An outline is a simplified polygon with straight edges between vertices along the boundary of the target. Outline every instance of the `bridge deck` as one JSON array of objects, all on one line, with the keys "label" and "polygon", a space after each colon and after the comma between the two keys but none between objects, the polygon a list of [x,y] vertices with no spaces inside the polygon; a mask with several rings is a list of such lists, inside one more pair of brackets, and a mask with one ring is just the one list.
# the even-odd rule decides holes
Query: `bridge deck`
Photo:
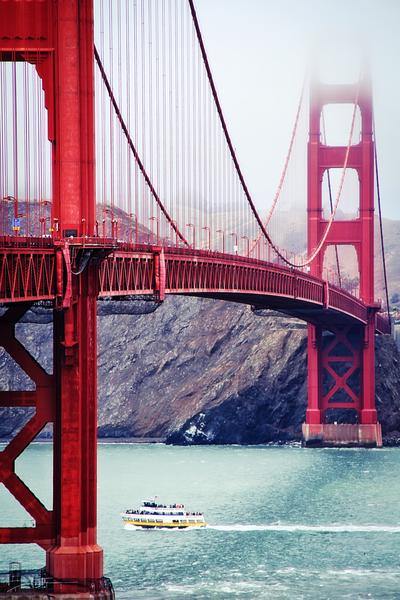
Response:
[{"label": "bridge deck", "polygon": [[[111,240],[74,240],[66,245],[47,239],[6,239],[0,240],[0,303],[28,302],[61,300],[67,293],[73,273],[83,268],[91,260],[97,260],[99,277],[99,298],[124,298],[140,295],[156,295],[161,301],[167,295],[177,294],[212,298],[248,304],[260,308],[271,308],[311,323],[325,326],[367,322],[369,308],[362,301],[343,290],[303,272],[280,265],[249,258],[206,251],[152,246],[131,246],[124,244],[117,244]],[[377,333],[389,333],[389,325],[382,315],[377,316]]]}]

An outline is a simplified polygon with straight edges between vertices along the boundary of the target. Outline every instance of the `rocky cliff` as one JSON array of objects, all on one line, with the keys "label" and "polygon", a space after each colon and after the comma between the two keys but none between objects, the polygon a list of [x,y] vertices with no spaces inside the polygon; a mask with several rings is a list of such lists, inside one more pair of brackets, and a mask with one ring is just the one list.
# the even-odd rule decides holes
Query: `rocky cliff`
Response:
[{"label": "rocky cliff", "polygon": [[[99,377],[99,435],[103,437],[153,437],[166,439],[172,443],[229,443],[248,444],[299,439],[306,405],[306,329],[301,323],[281,316],[255,316],[249,307],[208,300],[178,298],[168,298],[154,313],[135,315],[152,307],[148,303],[126,302],[99,303],[99,334],[98,355]],[[387,440],[396,441],[400,436],[400,373],[398,352],[390,337],[377,337],[377,405]],[[18,336],[45,368],[51,372],[51,313],[41,308],[27,314],[23,322],[18,325]],[[0,353],[0,384],[2,389],[29,389],[31,382],[2,349]],[[29,409],[3,409],[0,421],[0,437],[7,437],[15,433],[27,419]]]}]

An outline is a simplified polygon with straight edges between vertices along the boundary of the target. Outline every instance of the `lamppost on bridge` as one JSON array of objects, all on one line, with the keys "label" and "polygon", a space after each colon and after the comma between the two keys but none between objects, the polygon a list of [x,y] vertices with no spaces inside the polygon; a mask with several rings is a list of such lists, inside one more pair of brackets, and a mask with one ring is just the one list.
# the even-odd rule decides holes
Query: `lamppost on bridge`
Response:
[{"label": "lamppost on bridge", "polygon": [[51,233],[53,229],[51,227],[51,217],[49,216],[44,216],[46,217],[41,217],[39,218],[40,230],[40,237],[45,237],[47,236],[46,231],[46,224],[48,220],[50,222],[49,233]]},{"label": "lamppost on bridge", "polygon": [[260,257],[260,238],[257,238],[252,240],[253,244],[253,251],[255,248],[256,252],[256,257],[259,261]]},{"label": "lamppost on bridge", "polygon": [[209,226],[205,226],[201,228],[203,229],[202,230],[208,231],[208,250],[211,250],[211,233],[210,228]]},{"label": "lamppost on bridge", "polygon": [[133,232],[135,228],[135,243],[139,242],[138,241],[138,225],[137,218],[135,213],[129,213],[129,218],[131,222],[129,226],[129,240],[132,245],[133,243]]},{"label": "lamppost on bridge", "polygon": [[222,234],[222,253],[225,253],[225,231],[221,229],[218,229],[217,232]]},{"label": "lamppost on bridge", "polygon": [[50,200],[42,199],[38,201],[39,207],[39,233],[41,237],[45,237],[47,235],[46,230],[46,224],[49,220],[49,229],[48,227],[49,234],[53,234],[54,228],[51,224],[51,215],[46,213],[51,211],[46,210],[52,205]]},{"label": "lamppost on bridge", "polygon": [[233,250],[236,255],[238,254],[238,236],[236,232],[232,232],[231,234],[230,232],[230,236],[234,237],[235,241],[235,243],[233,247]]},{"label": "lamppost on bridge", "polygon": [[3,197],[3,202],[8,203],[13,203],[14,207],[14,213],[12,229],[15,235],[17,236],[19,235],[20,227],[20,220],[21,218],[26,216],[27,215],[18,212],[18,199],[12,195],[8,195]]},{"label": "lamppost on bridge", "polygon": [[102,236],[105,240],[107,231],[106,230],[106,219],[107,215],[112,215],[112,212],[110,208],[103,207],[102,214],[103,212],[102,227]]},{"label": "lamppost on bridge", "polygon": [[56,217],[53,218],[52,234],[56,236],[58,236],[57,235],[59,231],[59,219]]},{"label": "lamppost on bridge", "polygon": [[241,239],[246,240],[247,240],[247,257],[249,257],[250,253],[250,241],[248,237],[249,236],[241,236]]},{"label": "lamppost on bridge", "polygon": [[6,201],[4,197],[2,198],[1,207],[1,214],[2,212],[1,221],[1,235],[6,235],[6,218],[5,209]]},{"label": "lamppost on bridge", "polygon": [[177,248],[179,244],[178,235],[178,226],[177,221],[173,220],[172,219],[171,224],[175,229],[172,230],[175,232],[175,244]]},{"label": "lamppost on bridge", "polygon": [[104,240],[106,237],[106,215],[110,215],[112,217],[111,220],[111,238],[114,239],[118,239],[118,220],[114,217],[114,213],[112,208],[103,208],[102,231],[102,235]]},{"label": "lamppost on bridge", "polygon": [[115,218],[114,217],[111,221],[111,229],[112,227],[111,234],[113,239],[118,240],[118,220]]},{"label": "lamppost on bridge", "polygon": [[[149,216],[149,220],[153,222],[154,221],[156,221],[156,233],[157,231],[156,243],[157,247],[159,244],[160,236],[159,225],[159,221],[158,217],[154,216],[150,217]],[[154,236],[153,229],[151,226],[151,231],[152,239]]]},{"label": "lamppost on bridge", "polygon": [[195,231],[196,231],[195,225],[191,223],[187,223],[186,226],[192,228],[193,230],[193,249],[195,249],[196,245],[196,235]]},{"label": "lamppost on bridge", "polygon": [[[280,256],[276,255],[276,260],[272,259],[271,261],[271,254],[270,249],[271,251],[271,247],[270,245],[266,239],[264,239],[264,243],[263,246],[265,249],[265,260],[268,262],[275,262],[279,263],[279,257]],[[261,248],[260,251],[261,253]]]}]

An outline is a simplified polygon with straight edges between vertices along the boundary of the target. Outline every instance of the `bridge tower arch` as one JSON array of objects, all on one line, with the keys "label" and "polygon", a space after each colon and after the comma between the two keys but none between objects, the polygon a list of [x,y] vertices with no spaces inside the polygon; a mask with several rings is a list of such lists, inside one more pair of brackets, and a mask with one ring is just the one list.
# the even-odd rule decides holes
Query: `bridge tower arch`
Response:
[{"label": "bridge tower arch", "polygon": [[[359,181],[359,211],[356,219],[334,220],[319,253],[311,264],[311,273],[322,279],[324,254],[328,246],[352,245],[357,253],[360,288],[360,297],[369,309],[366,324],[349,327],[343,324],[333,324],[328,331],[317,325],[308,324],[308,404],[303,432],[306,444],[350,444],[381,445],[381,432],[375,405],[375,329],[376,313],[379,307],[374,301],[374,156],[372,92],[369,76],[366,72],[359,83],[338,85],[327,84],[315,79],[311,82],[308,154],[308,253],[315,250],[322,239],[328,223],[323,213],[322,196],[322,183],[325,172],[329,169],[343,167],[348,149],[347,168],[356,170]],[[329,146],[323,143],[321,137],[321,113],[326,104],[358,104],[361,116],[361,139],[349,147],[341,146]],[[331,415],[335,418],[346,423],[328,422]]]}]

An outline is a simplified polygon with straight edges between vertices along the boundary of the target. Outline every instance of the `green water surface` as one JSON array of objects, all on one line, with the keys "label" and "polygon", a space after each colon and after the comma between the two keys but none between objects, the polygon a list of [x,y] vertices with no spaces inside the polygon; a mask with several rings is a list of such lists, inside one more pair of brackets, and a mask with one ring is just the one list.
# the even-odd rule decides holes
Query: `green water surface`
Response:
[{"label": "green water surface", "polygon": [[[363,450],[359,449],[304,449],[297,447],[172,447],[159,444],[101,444],[99,448],[99,467],[98,536],[105,553],[105,572],[113,581],[118,599],[255,599],[295,600],[300,599],[400,599],[400,449]],[[157,494],[162,502],[183,502],[189,510],[204,512],[209,525],[206,529],[183,531],[148,531],[124,529],[119,512]],[[51,507],[52,444],[34,444],[18,459],[17,472],[47,506]],[[0,570],[8,569],[9,560],[20,560],[24,568],[44,566],[44,553],[34,546],[0,546]],[[30,517],[0,488],[0,525],[30,525]]]}]

